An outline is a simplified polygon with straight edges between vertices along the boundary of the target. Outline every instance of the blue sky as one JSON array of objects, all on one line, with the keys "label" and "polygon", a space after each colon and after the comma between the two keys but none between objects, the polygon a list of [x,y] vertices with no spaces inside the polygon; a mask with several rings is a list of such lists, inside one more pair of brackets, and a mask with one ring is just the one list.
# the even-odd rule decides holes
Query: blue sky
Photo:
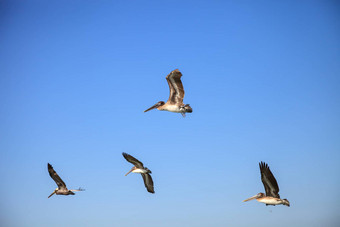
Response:
[{"label": "blue sky", "polygon": [[[127,227],[136,225],[152,227],[193,226],[273,226],[339,226],[340,154],[340,65],[340,4],[334,1],[73,1],[1,1],[0,6],[0,118],[0,172],[2,177],[0,219],[2,226],[112,226]],[[194,112],[185,118],[178,114],[156,111],[142,112],[158,101],[166,101],[169,93],[165,76],[177,67],[183,74],[182,81],[187,92],[183,102],[191,104]],[[265,205],[255,202],[242,203],[243,199],[264,191],[258,166],[260,160],[268,163],[280,186],[280,196],[291,201],[291,207]],[[121,152],[129,153],[143,162],[153,173],[156,194],[146,193],[141,176],[136,174],[124,175],[132,166],[122,157]],[[47,173],[47,162],[51,163],[70,189],[82,187],[87,190],[72,196],[60,196],[46,197],[57,187]]]}]

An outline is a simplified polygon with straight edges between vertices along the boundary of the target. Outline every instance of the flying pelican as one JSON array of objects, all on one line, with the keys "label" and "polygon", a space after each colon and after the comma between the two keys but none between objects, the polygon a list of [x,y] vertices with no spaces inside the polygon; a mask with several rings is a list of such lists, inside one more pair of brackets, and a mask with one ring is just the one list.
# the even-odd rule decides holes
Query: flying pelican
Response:
[{"label": "flying pelican", "polygon": [[258,193],[258,194],[243,201],[244,202],[255,199],[259,202],[265,203],[267,207],[267,205],[278,205],[282,204],[288,206],[289,208],[290,204],[287,199],[280,199],[280,195],[278,194],[279,190],[279,188],[276,180],[269,168],[269,166],[265,163],[261,161],[259,164],[261,175],[261,179],[265,189],[266,195],[263,193]]},{"label": "flying pelican", "polygon": [[72,195],[76,194],[72,191],[83,191],[85,190],[80,188],[78,189],[74,189],[68,190],[65,183],[63,181],[59,176],[54,170],[51,164],[48,163],[48,170],[49,174],[54,181],[55,181],[58,186],[59,187],[55,189],[52,194],[47,197],[50,198],[53,194],[62,195]]},{"label": "flying pelican", "polygon": [[183,86],[181,80],[182,73],[177,69],[175,69],[166,76],[166,79],[168,83],[170,91],[170,94],[168,99],[166,103],[162,101],[160,101],[148,109],[143,112],[146,112],[156,108],[159,110],[164,111],[168,111],[177,113],[181,113],[184,118],[186,112],[191,113],[192,109],[189,104],[183,104],[183,99],[185,94]]},{"label": "flying pelican", "polygon": [[127,173],[124,175],[126,176],[131,172],[137,173],[141,173],[142,176],[144,181],[145,186],[148,192],[153,193],[154,193],[154,189],[152,177],[150,175],[152,172],[147,168],[142,165],[144,164],[132,156],[126,153],[122,153],[122,154],[126,160],[134,165],[131,170]]}]

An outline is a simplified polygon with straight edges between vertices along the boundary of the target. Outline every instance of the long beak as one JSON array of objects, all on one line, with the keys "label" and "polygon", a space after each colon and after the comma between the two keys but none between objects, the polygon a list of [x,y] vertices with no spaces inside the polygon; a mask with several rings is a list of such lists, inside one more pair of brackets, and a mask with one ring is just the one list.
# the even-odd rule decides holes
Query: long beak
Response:
[{"label": "long beak", "polygon": [[124,175],[126,176],[134,170],[134,166],[129,172]]},{"label": "long beak", "polygon": [[258,198],[258,195],[254,195],[256,196],[253,196],[245,200],[242,201],[245,202]]},{"label": "long beak", "polygon": [[146,112],[156,108],[160,106],[159,103],[157,103],[148,109],[143,112]]},{"label": "long beak", "polygon": [[56,193],[56,191],[52,191],[54,192],[47,197],[49,198]]}]

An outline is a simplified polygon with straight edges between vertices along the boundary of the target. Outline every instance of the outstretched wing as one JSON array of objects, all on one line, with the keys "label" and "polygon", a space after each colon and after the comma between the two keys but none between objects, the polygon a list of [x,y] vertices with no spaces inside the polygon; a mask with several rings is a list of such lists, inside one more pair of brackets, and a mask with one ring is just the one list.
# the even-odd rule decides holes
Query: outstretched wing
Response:
[{"label": "outstretched wing", "polygon": [[138,160],[132,156],[126,153],[122,153],[122,154],[127,161],[131,163],[138,168],[144,168],[143,163]]},{"label": "outstretched wing", "polygon": [[51,164],[48,163],[48,170],[49,174],[51,177],[56,183],[57,184],[59,189],[63,188],[66,189],[66,185],[56,172],[54,170]]},{"label": "outstretched wing", "polygon": [[142,175],[145,186],[146,187],[148,192],[153,193],[154,193],[154,187],[152,177],[151,178],[150,174],[143,174],[142,172],[141,176]]},{"label": "outstretched wing", "polygon": [[266,163],[262,162],[258,164],[259,165],[261,173],[261,179],[265,189],[266,195],[267,196],[275,197],[276,198],[280,198],[279,193],[278,195],[279,189],[279,187],[275,178],[270,170],[268,165]]},{"label": "outstretched wing", "polygon": [[183,99],[185,94],[182,82],[181,81],[181,76],[182,76],[181,72],[177,69],[176,69],[166,76],[166,79],[168,83],[170,91],[170,93],[168,101],[169,102],[172,104],[183,104]]}]

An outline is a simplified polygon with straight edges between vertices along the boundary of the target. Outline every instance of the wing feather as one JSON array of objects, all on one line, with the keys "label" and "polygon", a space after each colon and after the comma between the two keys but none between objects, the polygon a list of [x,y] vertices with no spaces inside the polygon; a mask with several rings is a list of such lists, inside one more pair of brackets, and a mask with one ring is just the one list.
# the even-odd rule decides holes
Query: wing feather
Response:
[{"label": "wing feather", "polygon": [[132,156],[126,153],[122,153],[124,157],[127,161],[131,163],[138,168],[144,168],[143,163],[138,160]]},{"label": "wing feather", "polygon": [[177,69],[176,69],[166,76],[166,79],[168,83],[170,91],[170,93],[168,101],[169,102],[172,104],[183,104],[184,95],[185,95],[184,89],[181,80],[182,73]]},{"label": "wing feather", "polygon": [[146,187],[148,192],[153,193],[154,193],[154,186],[152,178],[150,174],[140,174],[142,175],[145,186]]},{"label": "wing feather", "polygon": [[266,196],[271,196],[276,198],[280,198],[279,193],[278,195],[279,189],[279,187],[276,180],[271,171],[269,168],[268,164],[265,163],[261,161],[261,163],[259,163],[259,165],[261,173],[261,179],[264,186],[266,192]]},{"label": "wing feather", "polygon": [[66,189],[66,185],[56,172],[53,168],[51,164],[48,163],[48,171],[50,176],[56,183],[59,189],[64,188]]}]

